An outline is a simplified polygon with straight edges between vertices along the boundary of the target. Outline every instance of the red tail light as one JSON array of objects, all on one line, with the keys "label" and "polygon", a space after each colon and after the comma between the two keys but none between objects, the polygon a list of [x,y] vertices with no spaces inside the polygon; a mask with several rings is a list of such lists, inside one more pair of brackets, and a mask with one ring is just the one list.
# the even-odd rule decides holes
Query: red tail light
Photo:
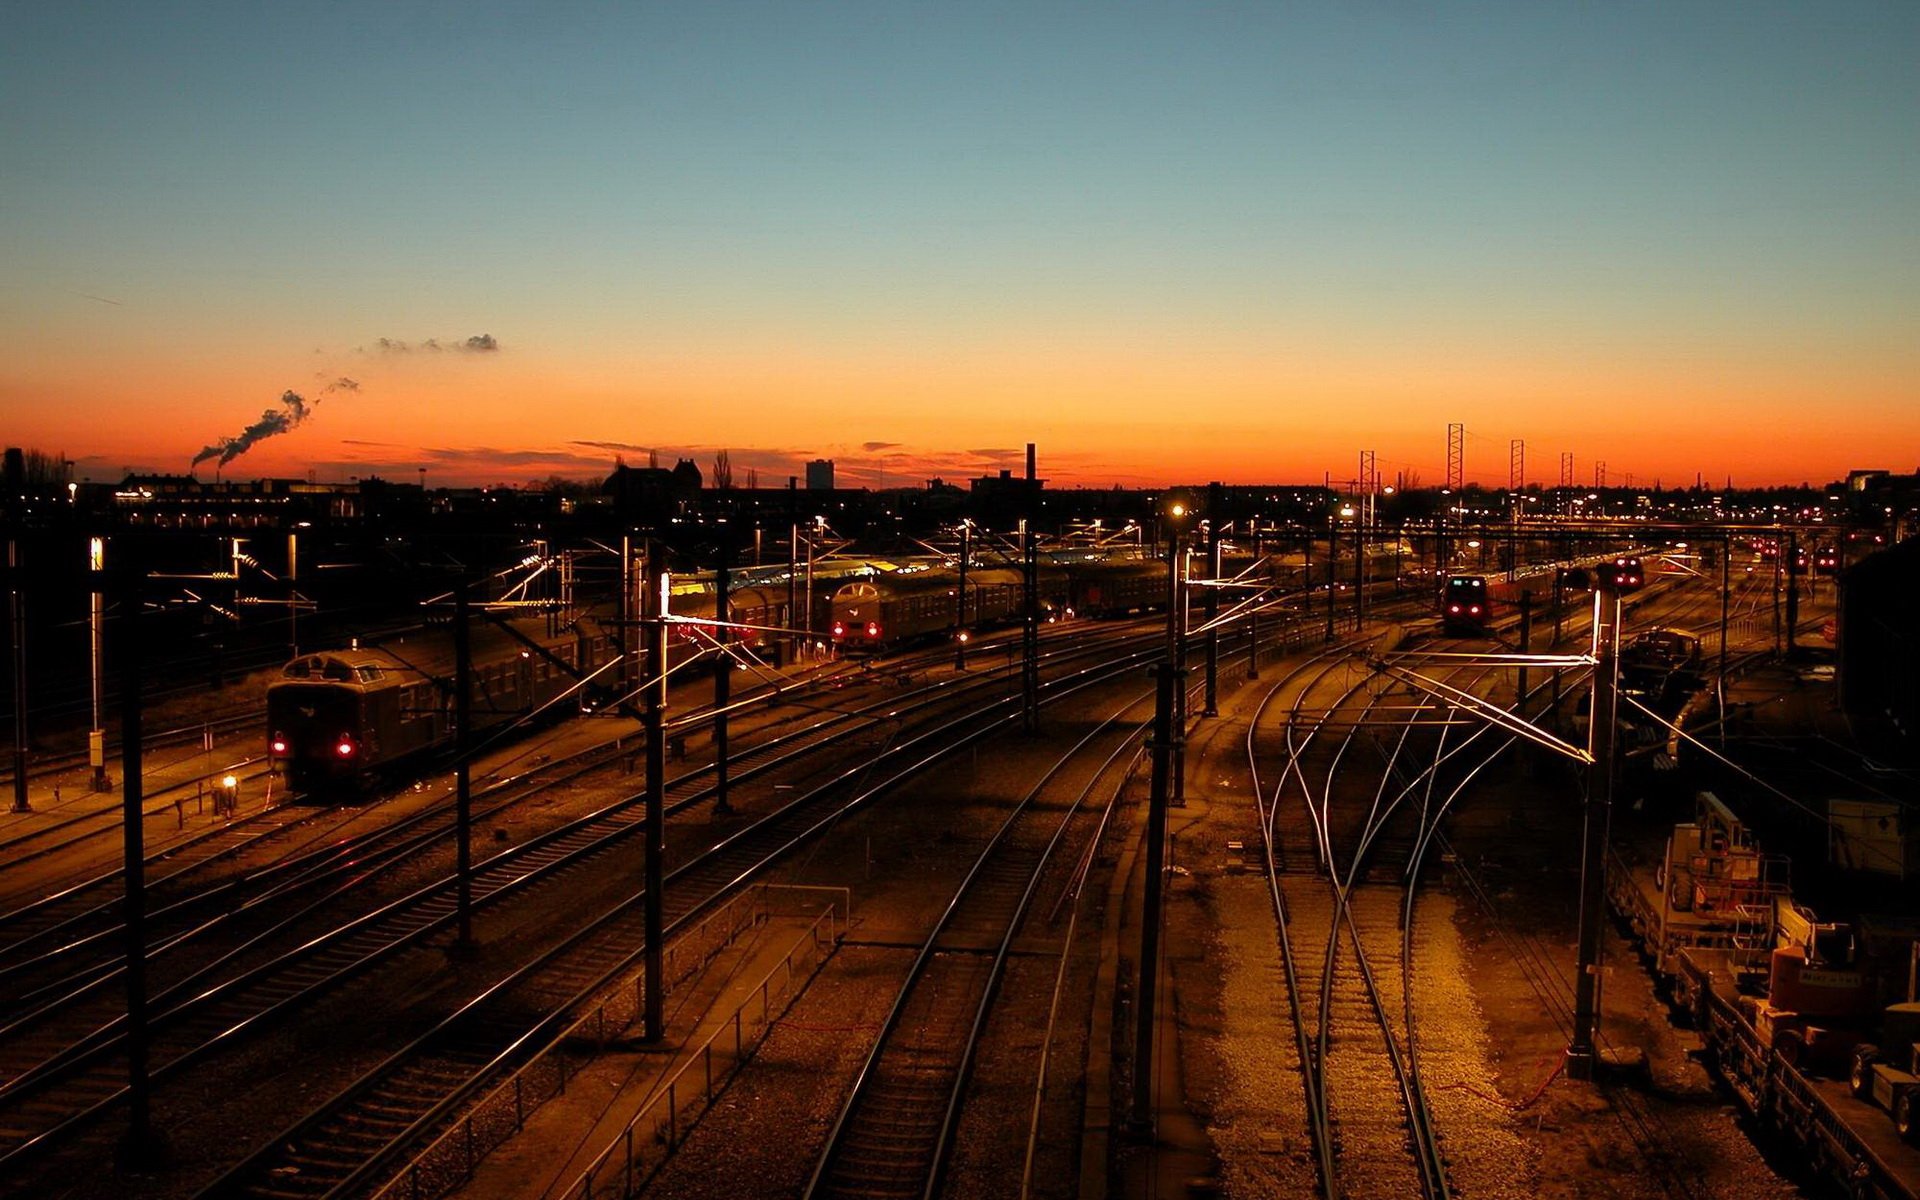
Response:
[{"label": "red tail light", "polygon": [[1458,614],[1462,611],[1461,606],[1457,604],[1453,604],[1448,607],[1448,612],[1451,614]]},{"label": "red tail light", "polygon": [[270,744],[271,753],[275,755],[285,755],[288,751],[288,744],[282,737],[275,737]]},{"label": "red tail light", "polygon": [[846,627],[844,623],[836,621],[832,626],[832,635],[836,638],[843,638],[846,633]]},{"label": "red tail light", "polygon": [[352,740],[348,736],[343,735],[335,747],[336,754],[342,758],[352,757],[356,748]]},{"label": "red tail light", "polygon": [[1469,606],[1468,611],[1470,615],[1479,615],[1482,611],[1480,606],[1476,605]]},{"label": "red tail light", "polygon": [[878,638],[880,635],[880,627],[877,623],[869,622],[866,627],[866,635],[871,638]]}]

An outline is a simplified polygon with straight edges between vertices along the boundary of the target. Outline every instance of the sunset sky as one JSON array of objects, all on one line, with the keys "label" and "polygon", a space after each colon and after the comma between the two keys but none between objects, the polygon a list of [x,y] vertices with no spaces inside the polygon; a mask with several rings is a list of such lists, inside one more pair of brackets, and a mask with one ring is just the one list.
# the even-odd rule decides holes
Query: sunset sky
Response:
[{"label": "sunset sky", "polygon": [[781,483],[813,456],[836,458],[842,485],[902,485],[1016,467],[1029,440],[1055,486],[1346,479],[1369,448],[1384,472],[1444,479],[1447,423],[1466,423],[1468,478],[1504,486],[1510,438],[1525,438],[1529,479],[1555,484],[1565,450],[1584,484],[1604,459],[1612,482],[1826,482],[1853,467],[1920,467],[1920,2],[1124,3],[148,3],[8,3],[0,53],[0,433],[8,444],[65,452],[96,480],[133,468],[177,473],[300,395],[307,418],[234,456],[223,475],[383,476],[448,484],[604,475],[615,459],[732,456],[737,482]]}]

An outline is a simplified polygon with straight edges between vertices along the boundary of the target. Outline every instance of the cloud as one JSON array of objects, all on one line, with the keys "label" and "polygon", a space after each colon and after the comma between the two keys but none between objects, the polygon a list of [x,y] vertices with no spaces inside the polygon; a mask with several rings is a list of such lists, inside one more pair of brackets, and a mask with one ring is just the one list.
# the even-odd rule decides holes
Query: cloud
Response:
[{"label": "cloud", "polygon": [[492,465],[503,467],[558,464],[577,467],[589,467],[604,474],[607,466],[605,457],[576,454],[561,450],[511,450],[482,446],[470,447],[422,447],[420,453],[428,462],[446,465],[469,464]]},{"label": "cloud", "polygon": [[862,442],[862,449],[870,453],[885,450],[894,449],[903,445],[902,443],[877,441]]},{"label": "cloud", "polygon": [[370,345],[359,347],[357,352],[365,354],[395,355],[450,352],[474,354],[496,353],[500,348],[498,340],[488,332],[450,343],[442,343],[438,338],[428,338],[418,343],[384,337],[377,338]]},{"label": "cloud", "polygon": [[585,440],[569,440],[568,445],[613,451],[619,453],[651,453],[655,448],[631,443],[615,441]]}]

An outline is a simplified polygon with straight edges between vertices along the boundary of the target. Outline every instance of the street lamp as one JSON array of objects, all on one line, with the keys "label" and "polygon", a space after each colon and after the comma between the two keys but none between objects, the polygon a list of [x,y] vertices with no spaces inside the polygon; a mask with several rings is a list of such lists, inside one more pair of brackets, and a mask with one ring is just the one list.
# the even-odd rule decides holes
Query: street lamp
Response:
[{"label": "street lamp", "polygon": [[1141,1137],[1150,1136],[1153,1126],[1153,1058],[1155,1039],[1154,1016],[1159,976],[1159,931],[1162,915],[1166,832],[1170,785],[1180,769],[1179,744],[1181,727],[1176,726],[1176,696],[1184,691],[1180,661],[1182,593],[1180,578],[1182,523],[1188,512],[1184,504],[1175,500],[1167,508],[1169,589],[1168,594],[1167,659],[1155,668],[1156,694],[1146,846],[1145,882],[1135,1036],[1133,1091],[1128,1125]]}]

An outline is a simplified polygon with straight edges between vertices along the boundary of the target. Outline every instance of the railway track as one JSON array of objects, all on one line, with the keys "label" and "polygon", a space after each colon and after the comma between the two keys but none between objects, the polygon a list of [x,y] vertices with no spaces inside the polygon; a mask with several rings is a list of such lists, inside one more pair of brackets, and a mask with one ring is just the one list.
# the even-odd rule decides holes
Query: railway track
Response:
[{"label": "railway track", "polygon": [[[1122,767],[1096,823],[1103,826],[1132,769],[1127,752],[1145,732],[1147,723],[1123,717],[1151,696],[1144,691],[1129,698],[1055,763],[1016,805],[983,848],[920,950],[834,1125],[805,1193],[809,1197],[914,1197],[934,1194],[957,1122],[971,1063],[1011,946],[1040,887],[1094,791],[1118,766]],[[1111,746],[1069,801],[1047,805],[1042,798],[1077,760]]]},{"label": "railway track", "polygon": [[[1281,733],[1263,733],[1260,714],[1249,725],[1246,750],[1258,800],[1272,900],[1306,1103],[1305,1117],[1323,1195],[1451,1195],[1453,1186],[1440,1134],[1423,1085],[1413,980],[1418,952],[1416,909],[1421,864],[1438,841],[1439,822],[1482,770],[1515,743],[1512,733],[1474,721],[1469,732],[1445,700],[1398,698],[1326,660],[1298,667],[1260,702],[1263,714],[1292,686]],[[1470,663],[1463,662],[1443,672],[1452,687],[1494,696]],[[1543,681],[1510,701],[1518,712],[1545,714]],[[1645,616],[1686,612],[1692,599],[1643,598]]]},{"label": "railway track", "polygon": [[[365,846],[337,860],[337,866],[308,874],[286,894],[316,889],[326,893],[249,936],[240,947],[157,986],[150,1000],[156,1077],[179,1069],[260,1021],[287,1011],[431,936],[457,918],[457,882],[447,877],[299,943],[293,931],[339,907],[343,896],[327,887],[360,886],[366,877]],[[0,1164],[102,1110],[101,1096],[117,1099],[123,1042],[114,997],[100,995],[98,976],[88,979],[84,997],[60,997],[7,1026],[0,1048]],[[626,841],[643,827],[644,797],[632,796],[476,865],[471,885],[475,909],[486,907]],[[743,782],[818,749],[842,722],[817,720],[800,733],[737,755],[735,780]],[[703,802],[708,795],[706,769],[685,773],[668,792],[673,814]],[[6,1136],[22,1125],[6,1115],[28,1105],[58,1122],[21,1142]],[[408,833],[396,853],[444,839],[448,817],[442,811],[438,828]],[[272,947],[288,944],[297,948],[273,955]]]},{"label": "railway track", "polygon": [[[285,1132],[201,1194],[206,1199],[240,1196],[335,1196],[370,1185],[452,1117],[462,1103],[538,1047],[542,1032],[558,1029],[575,1004],[631,969],[645,948],[637,927],[643,896],[627,897],[580,935],[486,994]],[[1019,719],[1018,697],[1009,697],[944,719],[827,780],[727,838],[667,876],[663,901],[669,935],[858,808],[945,757]],[[604,930],[608,943],[627,947],[627,953],[569,1000],[531,1004],[529,988],[557,997],[575,983],[574,968],[560,959]],[[1049,700],[1134,669],[1143,653],[1116,658],[1103,653],[1106,662],[1042,683]],[[386,1123],[405,1117],[404,1127],[374,1147],[368,1134],[375,1112]],[[509,1042],[502,1022],[517,1012],[520,1026]],[[422,1080],[437,1077],[441,1084],[423,1088]]]},{"label": "railway track", "polygon": [[[322,807],[270,809],[154,853],[147,861],[166,870],[150,880],[149,954],[178,951],[186,938],[205,938],[242,913],[257,920],[262,905],[334,886],[349,863],[353,878],[363,880],[444,844],[454,832],[455,806],[450,793],[437,802],[368,832],[342,837],[335,832],[351,815]],[[0,999],[71,1002],[83,987],[96,987],[117,977],[124,950],[118,893],[122,872],[112,869],[0,916]],[[554,758],[543,757],[479,790],[473,820],[478,826],[548,789],[577,781],[618,761],[624,752],[610,741]],[[256,859],[277,852],[257,867],[224,879],[204,880],[200,877],[243,856]],[[786,722],[815,720],[803,706],[758,727],[762,736]],[[683,789],[713,772],[711,765],[687,773],[675,786]],[[302,832],[306,844],[289,854],[282,844],[290,830]],[[814,682],[828,686],[842,681],[827,671]],[[696,724],[711,717],[698,711],[681,722]],[[832,721],[858,721],[858,713],[840,712]],[[752,766],[751,750],[733,761]]]},{"label": "railway track", "polygon": [[[422,1068],[417,1075],[407,1075],[404,1082],[407,1083],[407,1091],[423,1091],[418,1087],[412,1087],[420,1083],[420,1079],[438,1079],[438,1068]],[[730,862],[724,862],[720,868],[720,876],[725,876],[736,882],[740,872],[745,869],[741,864],[741,860],[730,860]],[[551,987],[545,987],[545,990],[552,995],[558,995],[567,989],[562,985],[551,985]],[[424,1091],[433,1091],[444,1096],[448,1093],[440,1083],[434,1083],[433,1089],[424,1089]],[[691,879],[691,876],[679,876],[676,873],[676,885],[680,885],[684,879]],[[900,697],[901,701],[906,701],[906,705],[897,705],[897,707],[907,707],[913,703],[907,697]],[[877,768],[876,764],[868,764],[868,768],[862,768],[862,770],[873,770],[877,773]],[[741,758],[735,758],[735,762],[745,767],[745,759],[742,755]],[[722,890],[717,884],[714,888],[714,895],[719,895]],[[441,916],[435,919],[442,925],[446,924],[444,916]],[[459,1056],[453,1056],[453,1060],[449,1060],[449,1062],[455,1062],[459,1067]],[[487,1067],[482,1064],[482,1068],[475,1073],[484,1073]],[[696,796],[695,799],[689,799],[688,803],[700,803]],[[462,1068],[452,1072],[458,1076]],[[0,1102],[4,1102],[4,1096],[0,1096]],[[733,872],[733,876],[728,876],[728,872]],[[672,897],[672,889],[670,889],[670,897]],[[246,1025],[246,1021],[242,1021],[242,1025]]]}]

